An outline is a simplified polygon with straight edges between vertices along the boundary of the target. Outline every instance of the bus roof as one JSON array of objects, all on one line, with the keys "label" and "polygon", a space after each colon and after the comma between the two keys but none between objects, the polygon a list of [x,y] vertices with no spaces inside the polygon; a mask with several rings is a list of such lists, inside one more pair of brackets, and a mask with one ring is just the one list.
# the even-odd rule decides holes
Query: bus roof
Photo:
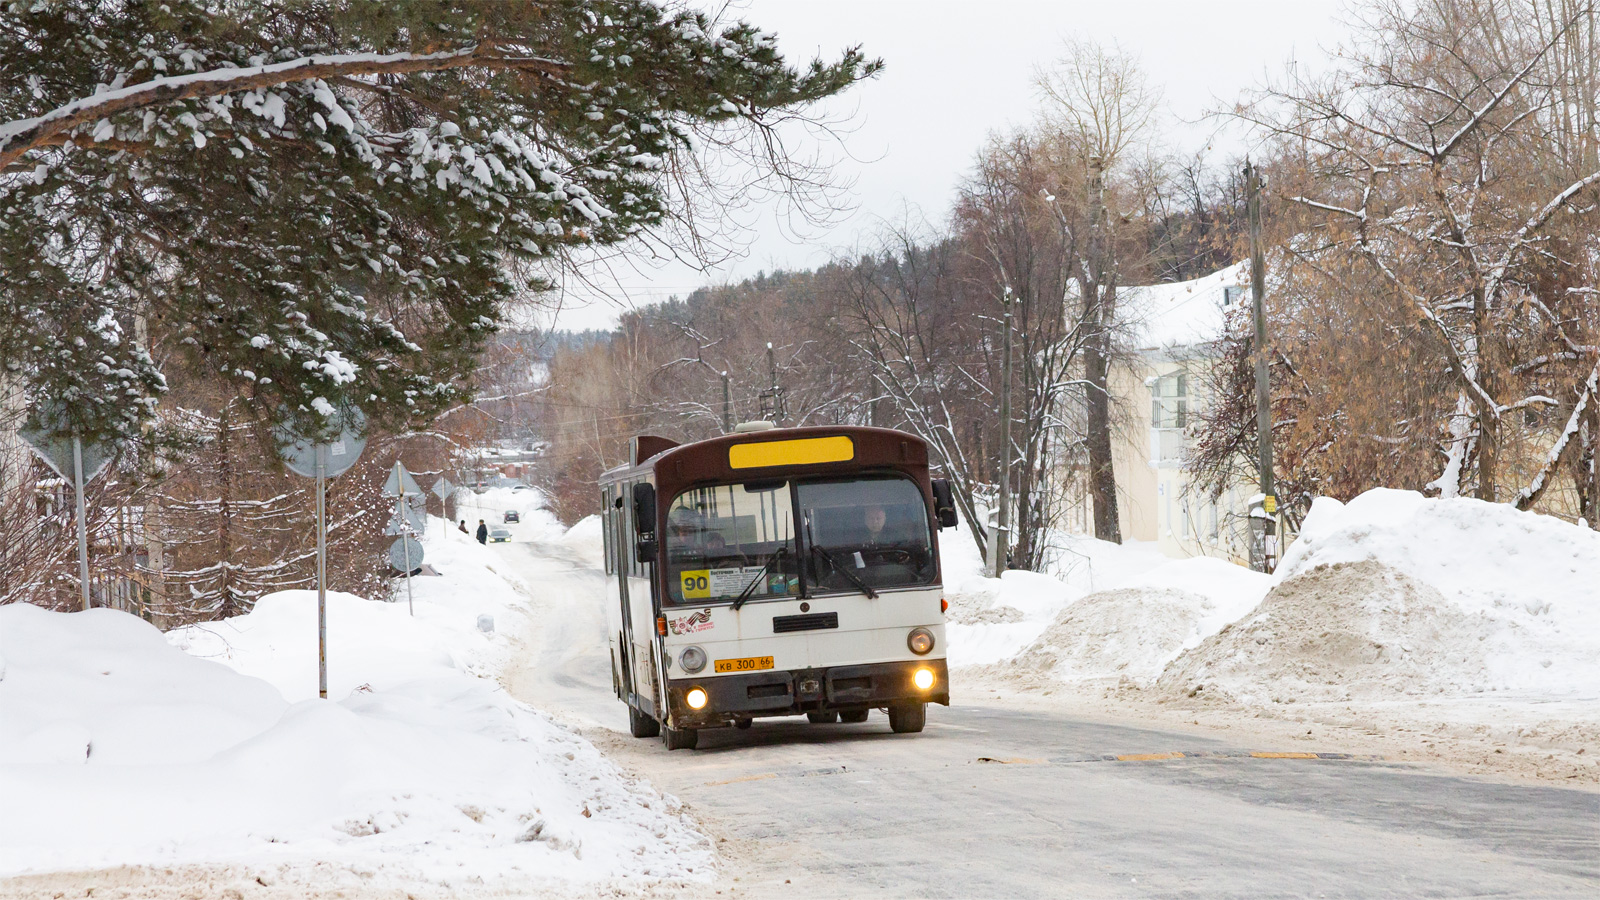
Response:
[{"label": "bus roof", "polygon": [[[627,479],[642,471],[651,471],[659,490],[671,496],[683,487],[694,483],[747,481],[781,477],[800,471],[808,475],[855,471],[865,468],[892,468],[910,472],[925,471],[929,462],[926,443],[919,437],[899,430],[861,426],[807,426],[722,435],[697,442],[666,447],[634,465],[624,464],[601,474],[601,484]],[[670,443],[658,438],[661,444],[636,441],[641,450]]]}]

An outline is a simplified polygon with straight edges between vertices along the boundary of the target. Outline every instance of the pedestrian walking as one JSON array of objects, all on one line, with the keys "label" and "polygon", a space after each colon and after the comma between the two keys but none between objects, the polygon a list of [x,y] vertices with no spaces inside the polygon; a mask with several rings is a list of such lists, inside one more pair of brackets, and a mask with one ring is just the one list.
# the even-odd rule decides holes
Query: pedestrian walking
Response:
[{"label": "pedestrian walking", "polygon": [[471,533],[468,528],[465,520],[460,520],[458,528],[461,533],[465,534],[469,534]]},{"label": "pedestrian walking", "polygon": [[476,538],[479,543],[486,545],[488,538],[489,531],[484,520],[480,519],[476,532]]}]

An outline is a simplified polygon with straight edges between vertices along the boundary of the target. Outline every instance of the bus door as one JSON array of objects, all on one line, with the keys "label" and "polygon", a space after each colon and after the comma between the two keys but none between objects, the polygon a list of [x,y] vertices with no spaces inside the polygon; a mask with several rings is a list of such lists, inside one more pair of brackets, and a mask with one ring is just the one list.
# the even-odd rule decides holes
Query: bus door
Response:
[{"label": "bus door", "polygon": [[603,533],[606,547],[609,602],[611,607],[606,616],[616,656],[612,663],[619,698],[631,704],[635,703],[631,660],[633,655],[632,622],[629,612],[627,588],[627,557],[631,552],[624,511],[625,485],[611,484],[606,487],[604,497]]},{"label": "bus door", "polygon": [[656,605],[652,587],[654,562],[639,562],[635,551],[639,536],[634,499],[634,487],[648,482],[638,480],[622,484],[624,503],[624,524],[621,548],[623,554],[622,565],[621,591],[628,630],[631,689],[636,694],[635,705],[659,717],[655,704],[658,697],[657,658]]}]

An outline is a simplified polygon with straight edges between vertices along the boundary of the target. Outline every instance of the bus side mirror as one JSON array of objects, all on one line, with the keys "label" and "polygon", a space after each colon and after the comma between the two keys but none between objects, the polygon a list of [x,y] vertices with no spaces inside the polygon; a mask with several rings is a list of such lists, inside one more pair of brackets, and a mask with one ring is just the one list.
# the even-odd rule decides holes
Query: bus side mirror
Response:
[{"label": "bus side mirror", "polygon": [[656,527],[656,498],[654,486],[647,483],[633,485],[632,498],[636,538],[635,553],[636,561],[641,563],[654,561],[657,554]]},{"label": "bus side mirror", "polygon": [[654,537],[642,537],[635,542],[635,556],[638,563],[655,562],[657,555],[657,543]]},{"label": "bus side mirror", "polygon": [[958,525],[957,513],[954,501],[952,485],[948,479],[933,479],[931,484],[935,502],[935,513],[940,529],[954,527]]}]

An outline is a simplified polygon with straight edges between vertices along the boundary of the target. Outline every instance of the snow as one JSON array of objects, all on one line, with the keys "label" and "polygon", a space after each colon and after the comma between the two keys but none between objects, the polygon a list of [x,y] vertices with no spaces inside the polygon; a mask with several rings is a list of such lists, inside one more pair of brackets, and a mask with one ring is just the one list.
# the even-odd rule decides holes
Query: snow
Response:
[{"label": "snow", "polygon": [[[612,766],[593,746],[507,696],[493,679],[512,649],[505,625],[520,617],[531,589],[511,574],[500,546],[487,547],[434,518],[422,543],[439,576],[414,578],[416,616],[408,615],[403,588],[397,602],[377,602],[335,592],[328,596],[330,700],[317,700],[315,594],[304,590],[268,595],[251,614],[163,634],[138,618],[107,609],[63,615],[20,604],[0,607],[0,794],[0,875],[111,866],[228,862],[284,871],[317,862],[371,874],[376,887],[428,883],[459,891],[468,885],[525,892],[551,880],[707,878],[714,855],[675,802]],[[528,492],[496,491],[478,499],[528,507],[523,533],[567,537]],[[492,634],[477,629],[482,614],[502,623]]]},{"label": "snow", "polygon": [[98,110],[117,111],[142,104],[145,98],[199,84],[213,84],[223,91],[235,89],[234,85],[266,77],[282,76],[284,80],[292,80],[298,71],[312,68],[388,64],[412,61],[446,63],[471,56],[478,51],[474,48],[430,54],[399,53],[395,54],[368,53],[309,56],[279,63],[247,67],[222,68],[177,76],[156,78],[123,88],[99,92],[64,105],[40,116],[0,123],[0,152],[17,136],[34,129],[79,119],[87,112]]},{"label": "snow", "polygon": [[[1269,577],[1220,560],[1205,558],[1177,560],[1164,556],[1153,542],[1130,541],[1120,545],[1076,535],[1052,534],[1052,543],[1063,550],[1047,573],[1007,571],[998,579],[983,578],[977,549],[964,533],[948,533],[940,545],[946,588],[952,596],[952,612],[947,628],[952,666],[988,665],[1012,659],[1053,670],[1053,677],[1068,681],[1134,676],[1153,679],[1168,662],[1253,609],[1269,588]],[[1094,636],[1094,641],[1080,646],[1078,654],[1061,654],[1062,630]],[[1093,609],[1093,622],[1078,621],[1085,609]]]},{"label": "snow", "polygon": [[1270,577],[1212,559],[1168,560],[1137,544],[1117,546],[1082,538],[1068,543],[1078,563],[1050,574],[1010,573],[998,580],[980,577],[975,552],[947,538],[944,558],[951,592],[950,659],[955,666],[1002,664],[997,670],[1028,686],[1127,684],[1171,698],[1202,698],[1259,710],[1286,704],[1336,704],[1341,714],[1370,714],[1526,735],[1600,734],[1600,533],[1562,520],[1468,498],[1428,498],[1411,491],[1374,489],[1346,503],[1319,497],[1276,573]]},{"label": "snow", "polygon": [[1140,350],[1163,350],[1173,347],[1186,347],[1218,339],[1223,333],[1227,308],[1226,288],[1233,287],[1246,289],[1234,302],[1248,302],[1248,264],[1241,262],[1197,279],[1183,282],[1127,287],[1120,292],[1119,299],[1130,328],[1133,346]]},{"label": "snow", "polygon": [[1431,499],[1411,491],[1375,489],[1344,503],[1319,497],[1305,521],[1299,540],[1287,551],[1275,579],[1280,583],[1323,567],[1371,560],[1436,590],[1444,604],[1440,613],[1475,621],[1484,642],[1495,649],[1481,665],[1464,666],[1451,674],[1467,690],[1492,689],[1527,691],[1550,697],[1593,692],[1600,683],[1600,533],[1556,518],[1517,510],[1509,505],[1464,498]]}]

